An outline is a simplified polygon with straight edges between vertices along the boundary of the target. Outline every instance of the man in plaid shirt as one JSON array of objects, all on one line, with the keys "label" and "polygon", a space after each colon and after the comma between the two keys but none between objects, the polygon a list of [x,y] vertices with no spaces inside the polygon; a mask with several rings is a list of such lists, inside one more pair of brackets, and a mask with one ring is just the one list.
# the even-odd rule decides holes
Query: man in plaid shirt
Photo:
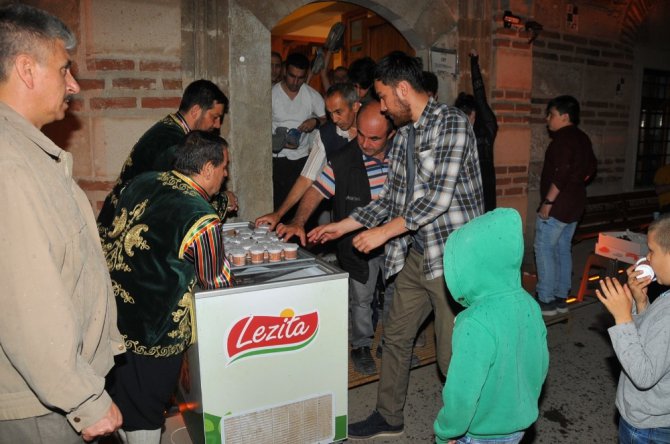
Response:
[{"label": "man in plaid shirt", "polygon": [[357,208],[347,219],[319,227],[308,234],[311,242],[326,242],[363,227],[369,228],[354,237],[353,246],[364,254],[385,243],[385,278],[398,274],[395,293],[385,330],[385,339],[376,410],[366,419],[349,426],[349,439],[361,439],[402,434],[404,426],[403,410],[406,398],[413,341],[418,329],[433,310],[435,314],[435,323],[437,359],[442,372],[446,374],[451,353],[451,335],[455,315],[448,303],[442,261],[444,245],[448,234],[484,211],[481,177],[475,136],[466,116],[458,109],[436,102],[424,91],[421,60],[397,51],[381,59],[375,71],[375,89],[381,100],[381,108],[399,128],[389,155],[389,174],[379,198],[362,208]]}]

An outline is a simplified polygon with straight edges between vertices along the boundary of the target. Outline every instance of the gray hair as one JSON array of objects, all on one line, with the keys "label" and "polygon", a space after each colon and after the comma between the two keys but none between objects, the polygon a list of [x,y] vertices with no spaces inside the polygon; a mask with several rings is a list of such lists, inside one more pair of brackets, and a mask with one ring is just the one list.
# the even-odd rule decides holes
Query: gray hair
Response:
[{"label": "gray hair", "polygon": [[66,50],[72,50],[76,45],[76,38],[64,23],[56,17],[42,10],[24,4],[15,3],[0,7],[0,81],[6,81],[10,69],[10,65],[20,53],[33,55],[40,62],[44,61],[52,45],[58,40],[62,41]]},{"label": "gray hair", "polygon": [[326,98],[329,98],[339,93],[344,101],[348,104],[351,109],[355,103],[360,101],[358,94],[353,84],[349,82],[343,83],[337,83],[330,86],[326,93]]}]

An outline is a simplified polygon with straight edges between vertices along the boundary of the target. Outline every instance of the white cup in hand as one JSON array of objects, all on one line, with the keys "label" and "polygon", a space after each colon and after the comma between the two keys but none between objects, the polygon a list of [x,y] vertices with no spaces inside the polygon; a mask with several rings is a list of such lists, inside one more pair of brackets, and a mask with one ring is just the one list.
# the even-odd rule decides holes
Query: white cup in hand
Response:
[{"label": "white cup in hand", "polygon": [[635,277],[639,280],[649,277],[652,281],[656,281],[655,273],[654,271],[648,262],[646,257],[642,257],[636,262],[636,266],[634,271],[639,272],[643,272]]}]

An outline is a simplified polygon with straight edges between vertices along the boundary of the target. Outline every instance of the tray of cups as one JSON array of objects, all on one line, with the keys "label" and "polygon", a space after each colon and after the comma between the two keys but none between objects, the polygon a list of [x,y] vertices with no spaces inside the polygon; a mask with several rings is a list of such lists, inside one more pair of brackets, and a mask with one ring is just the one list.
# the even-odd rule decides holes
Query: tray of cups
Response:
[{"label": "tray of cups", "polygon": [[266,227],[254,227],[250,224],[233,224],[221,226],[224,239],[225,252],[234,271],[255,266],[272,266],[291,263],[314,261],[314,256],[299,248],[298,244],[292,243],[285,243],[279,240],[274,232],[269,231]]}]

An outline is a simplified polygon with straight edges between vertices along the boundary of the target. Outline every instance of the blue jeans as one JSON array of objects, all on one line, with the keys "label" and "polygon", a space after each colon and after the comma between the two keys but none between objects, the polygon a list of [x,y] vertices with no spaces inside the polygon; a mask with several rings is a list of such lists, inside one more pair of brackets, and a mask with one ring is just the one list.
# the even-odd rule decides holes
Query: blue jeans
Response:
[{"label": "blue jeans", "polygon": [[525,431],[521,431],[513,434],[497,438],[481,439],[471,437],[467,436],[464,436],[457,440],[457,444],[491,444],[495,443],[516,444],[520,442],[524,435]]},{"label": "blue jeans", "polygon": [[557,298],[566,299],[571,288],[572,270],[571,241],[574,234],[577,222],[565,223],[551,217],[543,219],[538,216],[536,220],[536,226],[534,247],[536,260],[538,282],[536,288],[539,300],[545,303],[550,303]]},{"label": "blue jeans", "polygon": [[635,427],[628,423],[620,415],[619,422],[619,444],[665,444],[670,443],[670,427],[654,428],[641,429]]}]

